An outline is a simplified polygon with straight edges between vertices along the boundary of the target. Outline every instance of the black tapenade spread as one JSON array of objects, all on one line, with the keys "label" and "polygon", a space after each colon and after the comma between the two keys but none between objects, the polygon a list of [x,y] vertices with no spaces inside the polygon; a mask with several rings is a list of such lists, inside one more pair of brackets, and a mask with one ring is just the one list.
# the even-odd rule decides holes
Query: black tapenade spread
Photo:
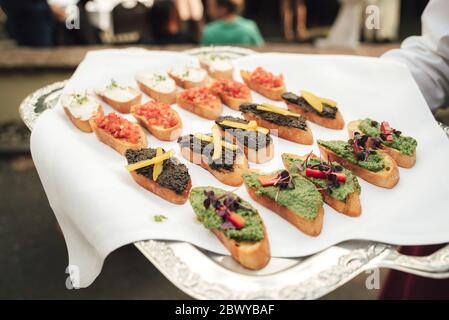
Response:
[{"label": "black tapenade spread", "polygon": [[[179,164],[175,158],[171,158],[163,162],[163,169],[156,181],[161,186],[173,190],[176,194],[180,194],[184,192],[190,180],[190,176],[187,168],[184,164],[180,163]],[[156,155],[157,149],[146,148],[144,149],[136,150],[128,149],[125,154],[128,164],[138,163],[137,162],[154,158]],[[153,181],[153,171],[154,165],[150,165],[136,170],[136,173],[144,176]]]},{"label": "black tapenade spread", "polygon": [[238,143],[250,149],[256,150],[262,149],[266,147],[272,143],[272,139],[269,134],[265,134],[261,132],[257,131],[251,131],[232,127],[221,124],[224,120],[240,123],[247,124],[250,122],[241,118],[229,116],[222,116],[215,120],[215,122],[220,128],[233,135],[237,139]]},{"label": "black tapenade spread", "polygon": [[257,116],[265,120],[281,126],[296,128],[303,130],[307,130],[306,118],[302,117],[297,117],[288,115],[284,115],[273,112],[261,110],[257,110],[257,104],[245,103],[240,106],[240,111],[244,113],[252,113]]},{"label": "black tapenade spread", "polygon": [[320,112],[314,108],[302,97],[290,92],[285,92],[287,93],[283,93],[281,97],[287,102],[298,106],[305,110],[307,112],[313,112],[317,114],[322,117],[334,119],[336,118],[336,114],[338,110],[338,108],[337,107],[333,107],[325,103],[323,103],[323,110],[324,111]]},{"label": "black tapenade spread", "polygon": [[207,156],[208,164],[212,169],[217,170],[233,171],[235,162],[237,155],[241,153],[240,149],[234,150],[228,149],[223,146],[221,158],[213,160],[212,158],[214,150],[214,146],[212,142],[205,141],[197,138],[194,135],[190,134],[178,138],[178,143],[181,148],[185,148],[188,147],[193,153],[202,155]]}]

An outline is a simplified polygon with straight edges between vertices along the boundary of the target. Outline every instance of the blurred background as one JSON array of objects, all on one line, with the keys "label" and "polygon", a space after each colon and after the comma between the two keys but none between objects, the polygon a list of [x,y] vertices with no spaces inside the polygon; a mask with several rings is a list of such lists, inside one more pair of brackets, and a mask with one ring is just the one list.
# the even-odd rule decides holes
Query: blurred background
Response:
[{"label": "blurred background", "polygon": [[[175,0],[0,0],[0,90],[2,101],[0,108],[0,190],[0,272],[0,298],[188,298],[171,284],[132,246],[127,246],[113,253],[106,261],[103,272],[92,286],[85,290],[69,291],[65,287],[67,255],[64,241],[44,193],[29,153],[29,132],[20,119],[17,107],[28,94],[48,84],[69,78],[88,50],[110,47],[138,46],[180,51],[204,45],[234,45],[248,47],[261,52],[270,51],[378,56],[391,49],[399,47],[400,42],[408,36],[420,34],[421,26],[420,17],[428,1],[420,0]],[[375,299],[379,292],[365,289],[366,275],[362,275],[325,298]],[[366,28],[365,19],[372,5],[380,11],[381,28]],[[449,123],[445,110],[437,110],[435,114],[438,120]]]}]

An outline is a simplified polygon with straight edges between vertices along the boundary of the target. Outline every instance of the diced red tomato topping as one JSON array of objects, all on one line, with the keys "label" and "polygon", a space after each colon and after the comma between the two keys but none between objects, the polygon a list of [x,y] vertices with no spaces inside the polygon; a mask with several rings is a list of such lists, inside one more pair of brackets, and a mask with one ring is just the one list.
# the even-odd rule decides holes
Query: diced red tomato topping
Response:
[{"label": "diced red tomato topping", "polygon": [[227,215],[227,220],[233,224],[236,229],[240,229],[244,227],[246,222],[245,223],[245,219],[240,215],[232,211],[230,211],[228,217]]},{"label": "diced red tomato topping", "polygon": [[125,140],[131,143],[137,143],[140,137],[140,133],[138,125],[135,124],[114,113],[110,113],[105,116],[98,116],[95,120],[98,127],[106,131],[116,138],[119,139]]},{"label": "diced red tomato topping", "polygon": [[250,92],[249,88],[244,84],[232,80],[226,79],[222,79],[217,81],[211,86],[211,90],[214,94],[218,94],[221,93],[221,94],[235,98],[243,99],[249,96]]},{"label": "diced red tomato topping", "polygon": [[145,117],[146,121],[151,125],[160,126],[164,128],[171,128],[178,124],[178,119],[175,113],[168,104],[161,102],[151,101],[136,107],[135,111],[137,115]]},{"label": "diced red tomato topping", "polygon": [[252,81],[262,86],[269,88],[273,88],[280,87],[284,85],[284,82],[283,75],[280,75],[276,76],[270,72],[267,71],[260,67],[257,67],[251,74],[251,81]]},{"label": "diced red tomato topping", "polygon": [[205,87],[196,87],[194,88],[188,89],[180,93],[181,97],[181,98],[190,102],[197,105],[204,105],[208,106],[213,107],[216,102],[218,101],[218,97],[215,95],[213,93],[209,88]]}]

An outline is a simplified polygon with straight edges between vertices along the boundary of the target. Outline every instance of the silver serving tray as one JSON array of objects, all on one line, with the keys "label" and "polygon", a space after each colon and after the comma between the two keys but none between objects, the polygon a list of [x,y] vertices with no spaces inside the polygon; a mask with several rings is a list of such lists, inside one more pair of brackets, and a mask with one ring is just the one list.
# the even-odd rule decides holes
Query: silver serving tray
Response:
[{"label": "silver serving tray", "polygon": [[[251,271],[243,268],[230,257],[212,253],[185,242],[148,240],[133,243],[152,264],[176,286],[187,294],[198,299],[315,299],[331,292],[364,271],[375,268],[390,268],[430,278],[449,278],[449,245],[428,256],[420,257],[407,256],[399,253],[396,246],[369,241],[360,241],[356,240],[344,242],[310,256],[299,258],[272,258],[267,267],[258,271]],[[19,110],[22,119],[31,131],[41,112],[54,106],[66,82],[61,81],[42,88],[29,95],[20,105]],[[252,50],[232,47],[209,47],[189,50],[189,54],[196,56],[213,52],[227,55],[231,58],[251,54]],[[442,128],[449,137],[449,127],[439,124]]]}]

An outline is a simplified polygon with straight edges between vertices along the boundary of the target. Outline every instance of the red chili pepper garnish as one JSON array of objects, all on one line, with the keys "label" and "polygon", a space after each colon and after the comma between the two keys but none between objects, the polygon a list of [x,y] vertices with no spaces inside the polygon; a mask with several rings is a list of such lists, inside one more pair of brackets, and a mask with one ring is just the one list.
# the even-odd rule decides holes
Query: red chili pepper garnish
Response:
[{"label": "red chili pepper garnish", "polygon": [[[305,173],[307,177],[311,177],[321,179],[327,179],[329,175],[328,173],[319,170],[308,168],[306,168]],[[333,174],[337,177],[337,181],[342,183],[346,182],[347,178],[348,177],[344,174],[340,173],[331,173],[329,174]]]},{"label": "red chili pepper garnish", "polygon": [[230,211],[227,217],[227,220],[233,224],[235,228],[240,229],[244,227],[246,222],[244,218],[240,215],[232,211]]},{"label": "red chili pepper garnish", "polygon": [[259,176],[258,179],[261,184],[263,187],[274,186],[278,180],[278,176],[276,173],[275,175],[263,176]]},{"label": "red chili pepper garnish", "polygon": [[385,140],[388,141],[392,141],[393,139],[393,134],[392,136],[393,131],[391,127],[388,122],[384,121],[383,120],[380,127],[381,133],[385,135]]}]

